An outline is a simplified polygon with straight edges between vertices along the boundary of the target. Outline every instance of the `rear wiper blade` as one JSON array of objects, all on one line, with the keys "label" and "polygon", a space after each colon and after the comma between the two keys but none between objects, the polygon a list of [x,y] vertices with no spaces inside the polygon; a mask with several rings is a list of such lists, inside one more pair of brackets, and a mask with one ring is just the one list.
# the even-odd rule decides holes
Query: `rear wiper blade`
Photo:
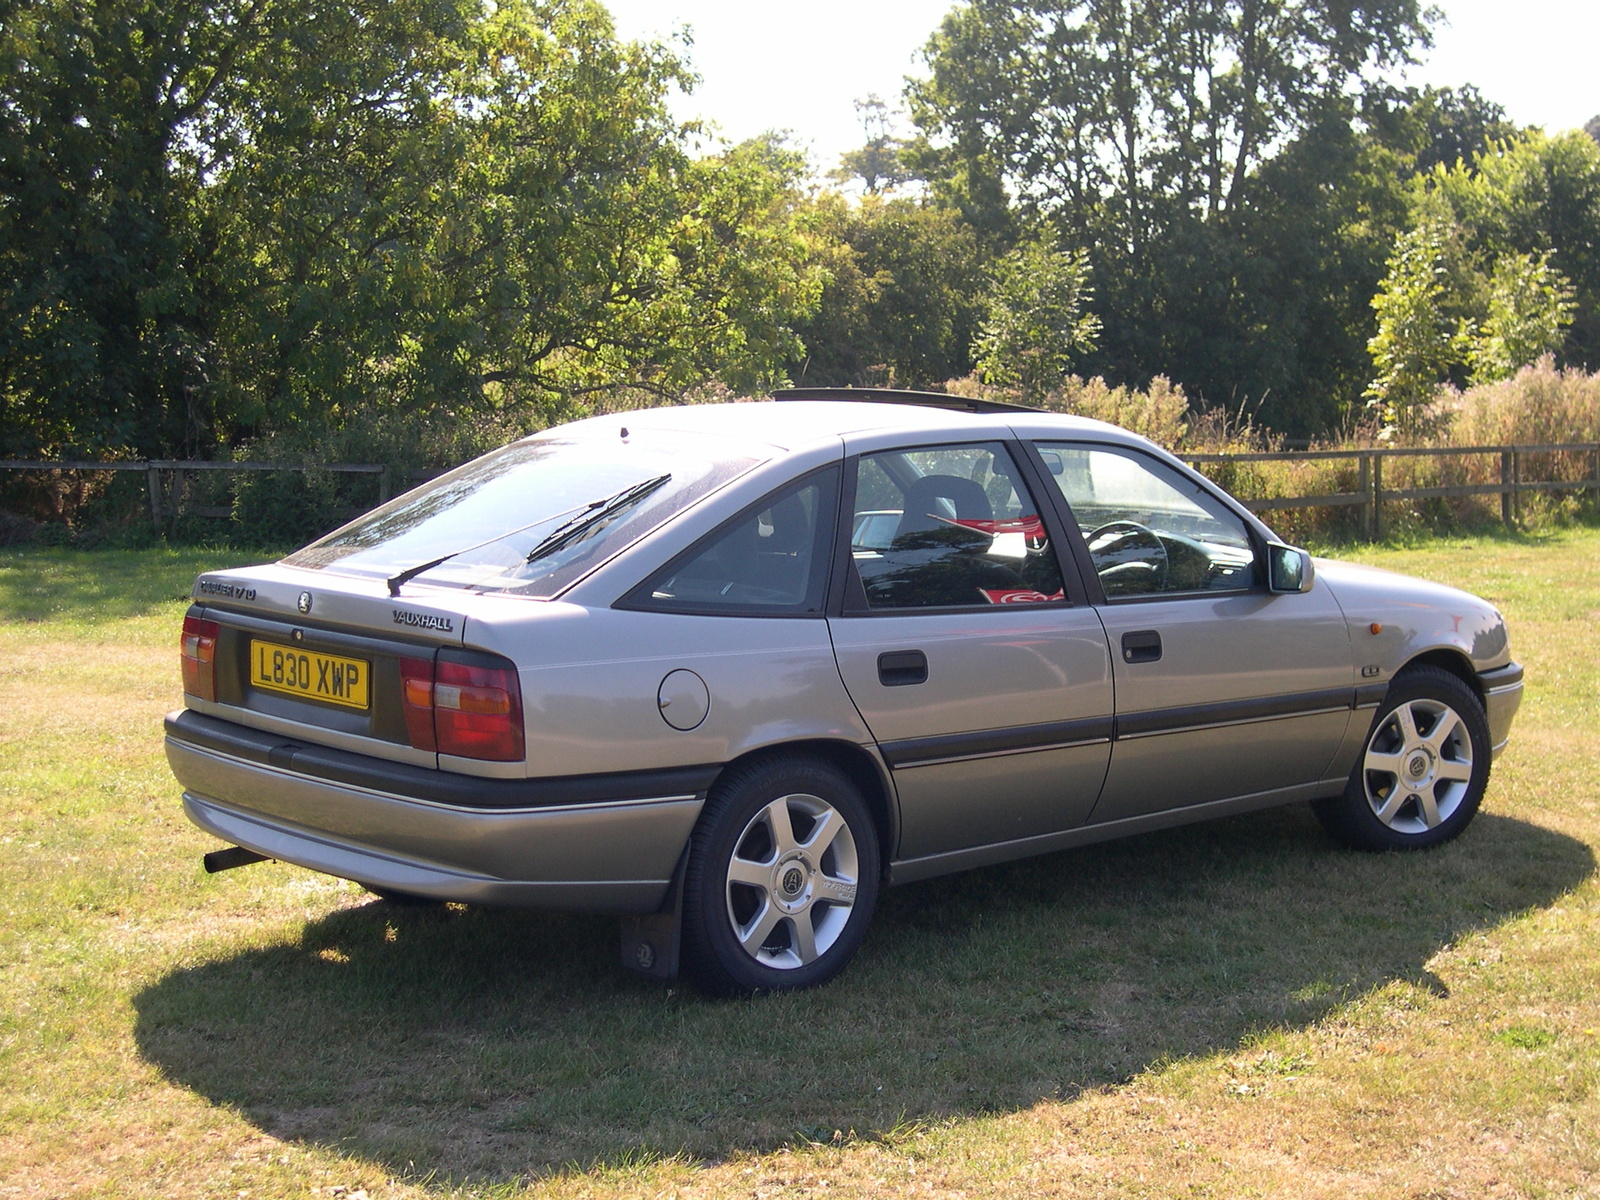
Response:
[{"label": "rear wiper blade", "polygon": [[412,579],[460,555],[506,539],[524,531],[576,512],[585,511],[591,506],[583,505],[529,523],[525,525],[440,556],[402,571],[386,581],[391,598],[398,595],[400,587]]},{"label": "rear wiper blade", "polygon": [[585,510],[551,532],[528,553],[525,561],[530,564],[556,552],[579,539],[598,524],[616,515],[623,509],[644,498],[672,479],[671,473],[666,473],[632,486],[612,496],[592,502]]},{"label": "rear wiper blade", "polygon": [[[622,508],[646,496],[671,479],[670,473],[644,481],[616,494],[558,513],[557,517],[577,513],[540,542],[526,557],[525,562],[532,562],[560,549],[599,521],[613,515]],[[553,517],[543,517],[536,521],[406,569],[386,580],[389,595],[394,598],[405,583],[457,556],[507,538],[550,521]]]}]

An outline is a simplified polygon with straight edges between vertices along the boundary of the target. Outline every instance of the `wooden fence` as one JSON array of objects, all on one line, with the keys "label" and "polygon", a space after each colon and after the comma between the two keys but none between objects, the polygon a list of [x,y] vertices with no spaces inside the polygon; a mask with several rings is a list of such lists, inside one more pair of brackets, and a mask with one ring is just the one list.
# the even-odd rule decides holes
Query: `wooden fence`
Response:
[{"label": "wooden fence", "polygon": [[[1240,499],[1253,511],[1360,507],[1361,530],[1372,540],[1382,537],[1384,503],[1436,498],[1499,495],[1501,519],[1510,527],[1520,520],[1522,495],[1533,492],[1590,491],[1600,500],[1600,443],[1563,443],[1559,444],[1421,448],[1376,448],[1180,455],[1185,461],[1198,467],[1260,463],[1305,463],[1354,459],[1356,466],[1355,491]],[[185,477],[190,472],[328,471],[333,473],[377,476],[379,504],[388,499],[392,490],[392,470],[385,464],[331,464],[314,467],[283,463],[155,460],[114,462],[0,460],[0,470],[69,472],[137,471],[146,473],[150,520],[159,529],[166,516],[229,517],[230,506],[187,503]],[[1489,482],[1393,487],[1385,486],[1385,464],[1406,458],[1465,459],[1482,457],[1497,465]],[[1580,479],[1533,478],[1526,473],[1531,460],[1557,454],[1586,456],[1587,476]],[[435,470],[403,471],[401,480],[408,485],[440,473]]]},{"label": "wooden fence", "polygon": [[391,493],[391,468],[384,464],[334,464],[312,467],[302,465],[260,462],[155,460],[105,462],[97,461],[60,461],[0,460],[0,470],[61,472],[138,471],[146,474],[150,520],[159,531],[165,516],[193,515],[203,517],[224,518],[232,516],[232,506],[189,503],[184,479],[188,473],[213,472],[242,473],[268,471],[302,472],[308,470],[323,470],[338,474],[373,475],[378,477],[378,503],[386,501]]},{"label": "wooden fence", "polygon": [[[1209,464],[1284,463],[1355,460],[1358,469],[1355,491],[1256,498],[1241,497],[1241,501],[1254,512],[1277,510],[1358,506],[1361,510],[1361,528],[1369,539],[1381,538],[1384,503],[1436,498],[1499,495],[1501,519],[1510,528],[1520,521],[1522,495],[1533,492],[1590,491],[1600,497],[1600,442],[1536,445],[1504,445],[1421,448],[1387,448],[1179,455],[1183,460],[1203,470]],[[1496,465],[1493,481],[1429,486],[1385,487],[1385,463],[1407,458],[1466,459],[1484,457]],[[1586,456],[1587,476],[1577,480],[1524,477],[1530,459],[1556,454]]]}]

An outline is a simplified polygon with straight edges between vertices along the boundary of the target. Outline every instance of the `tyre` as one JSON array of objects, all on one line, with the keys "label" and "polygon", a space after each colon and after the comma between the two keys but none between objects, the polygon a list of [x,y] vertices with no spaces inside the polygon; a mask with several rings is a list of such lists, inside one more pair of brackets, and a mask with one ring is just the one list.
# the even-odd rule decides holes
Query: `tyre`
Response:
[{"label": "tyre", "polygon": [[445,902],[433,898],[377,886],[372,884],[362,883],[364,889],[381,900],[397,907],[433,907],[442,906]]},{"label": "tyre", "polygon": [[791,758],[756,762],[730,771],[713,787],[693,837],[684,883],[684,966],[698,985],[715,994],[789,990],[818,985],[840,972],[857,950],[872,915],[879,887],[880,855],[876,828],[857,788],[839,769],[819,760]]},{"label": "tyre", "polygon": [[1360,758],[1341,797],[1315,801],[1312,808],[1333,837],[1353,847],[1372,850],[1420,849],[1440,844],[1459,835],[1476,814],[1489,779],[1491,754],[1487,721],[1482,701],[1462,680],[1444,669],[1424,665],[1406,669],[1396,676],[1373,720]]}]

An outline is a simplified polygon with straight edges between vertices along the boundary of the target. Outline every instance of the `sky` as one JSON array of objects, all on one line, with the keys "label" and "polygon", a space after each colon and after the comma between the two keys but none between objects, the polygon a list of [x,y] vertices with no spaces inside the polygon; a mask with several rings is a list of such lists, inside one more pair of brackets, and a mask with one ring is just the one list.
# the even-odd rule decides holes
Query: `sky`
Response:
[{"label": "sky", "polygon": [[[825,171],[864,140],[854,102],[872,93],[897,102],[906,75],[923,73],[918,53],[954,0],[692,0],[605,0],[623,38],[668,38],[683,28],[692,35],[689,57],[703,81],[691,96],[681,97],[674,108],[680,118],[700,117],[716,124],[721,135],[734,142],[771,130],[791,130],[794,143],[809,147],[814,165]],[[1436,0],[1446,19],[1435,30],[1436,46],[1406,77],[1413,85],[1457,86],[1470,82],[1519,124],[1539,124],[1552,131],[1576,128],[1600,112],[1600,76],[1594,67],[1600,43],[1600,2],[1579,0]]]}]

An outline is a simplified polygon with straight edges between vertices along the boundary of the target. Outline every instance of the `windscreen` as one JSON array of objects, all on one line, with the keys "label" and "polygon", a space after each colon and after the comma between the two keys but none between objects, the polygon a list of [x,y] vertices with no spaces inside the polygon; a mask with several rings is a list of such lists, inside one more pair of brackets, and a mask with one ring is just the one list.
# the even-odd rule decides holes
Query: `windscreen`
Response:
[{"label": "windscreen", "polygon": [[441,586],[500,591],[541,598],[553,596],[623,548],[762,461],[761,449],[715,437],[642,430],[629,437],[569,439],[557,433],[529,438],[473,461],[375,510],[282,560],[286,565],[389,580],[443,557],[444,561],[412,576],[416,586]]}]

